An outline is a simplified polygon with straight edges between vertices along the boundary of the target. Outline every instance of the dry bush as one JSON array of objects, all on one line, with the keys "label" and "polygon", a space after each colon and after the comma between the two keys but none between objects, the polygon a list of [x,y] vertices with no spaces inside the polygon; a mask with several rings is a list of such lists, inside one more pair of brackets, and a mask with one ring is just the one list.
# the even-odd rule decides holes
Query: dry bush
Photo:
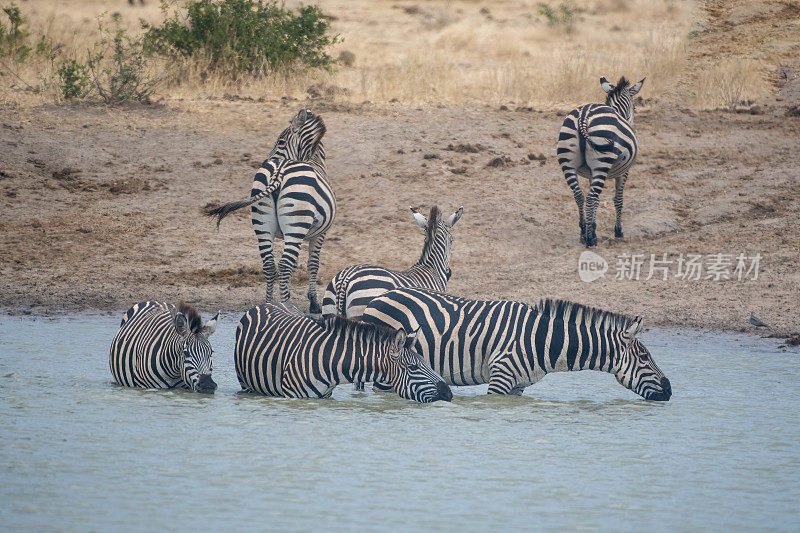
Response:
[{"label": "dry bush", "polygon": [[695,104],[702,109],[726,109],[732,111],[738,106],[748,106],[769,92],[769,87],[764,81],[765,68],[757,61],[745,59],[726,59],[710,69],[701,72],[697,79],[697,86],[695,92]]}]

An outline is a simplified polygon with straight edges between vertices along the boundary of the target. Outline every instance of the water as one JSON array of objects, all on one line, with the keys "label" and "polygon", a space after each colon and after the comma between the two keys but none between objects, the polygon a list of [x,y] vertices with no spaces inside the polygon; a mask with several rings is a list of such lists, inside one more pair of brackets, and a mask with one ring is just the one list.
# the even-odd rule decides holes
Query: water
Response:
[{"label": "water", "polygon": [[673,384],[674,396],[669,403],[645,402],[604,373],[588,372],[552,375],[526,390],[524,397],[486,397],[484,387],[456,388],[453,404],[418,405],[391,395],[353,392],[351,386],[338,387],[330,400],[285,400],[239,394],[231,357],[237,316],[225,316],[213,338],[216,394],[208,397],[185,392],[132,390],[112,384],[106,352],[118,325],[119,317],[39,319],[0,316],[0,523],[5,530],[199,529],[207,530],[412,529],[479,531],[508,527],[542,530],[800,530],[800,354],[772,340],[686,331],[650,330],[641,337]]}]

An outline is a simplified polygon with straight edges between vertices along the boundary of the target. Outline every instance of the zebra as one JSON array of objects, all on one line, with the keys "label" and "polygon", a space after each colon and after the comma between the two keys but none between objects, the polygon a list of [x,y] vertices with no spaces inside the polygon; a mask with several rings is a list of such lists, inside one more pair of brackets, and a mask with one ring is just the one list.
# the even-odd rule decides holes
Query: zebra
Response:
[{"label": "zebra", "polygon": [[424,359],[409,347],[414,342],[415,334],[337,317],[315,320],[278,305],[268,303],[251,308],[240,320],[235,336],[234,359],[237,376],[243,391],[292,398],[329,398],[335,386],[341,383],[379,379],[403,398],[425,403],[441,400],[451,401],[452,393],[441,377],[434,373]]},{"label": "zebra", "polygon": [[[620,384],[648,400],[667,401],[671,395],[671,385],[636,335],[641,329],[642,317],[629,317],[563,300],[543,299],[537,307],[513,301],[476,301],[424,289],[405,288],[392,290],[373,300],[366,308],[362,318],[365,322],[392,328],[420,329],[415,347],[449,385],[472,385],[489,383],[489,394],[521,394],[526,386],[533,384],[550,372],[588,369],[605,371],[614,375]],[[386,385],[375,383],[375,389],[384,390]]]},{"label": "zebra", "polygon": [[[228,203],[218,207],[205,209],[205,215],[217,218],[217,227],[227,214],[244,207],[251,206],[251,219],[258,241],[266,283],[266,301],[272,301],[276,276],[279,284],[279,301],[284,302],[290,299],[289,286],[298,258],[302,241],[309,240],[308,267],[309,282],[307,295],[311,313],[321,313],[317,297],[317,277],[320,251],[336,213],[336,199],[327,177],[324,147],[321,139],[327,130],[322,118],[303,108],[292,119],[289,126],[280,134],[276,143],[254,178],[249,199]],[[282,257],[277,268],[273,254],[274,238],[282,238],[284,242]]]},{"label": "zebra", "polygon": [[[605,105],[595,104],[586,104],[571,111],[564,120],[559,135],[557,146],[558,161],[568,185],[572,189],[575,200],[578,206],[581,241],[588,247],[596,246],[596,211],[600,194],[608,177],[615,179],[614,205],[616,212],[615,238],[623,238],[621,220],[623,201],[623,190],[629,170],[637,155],[637,140],[633,129],[634,97],[640,90],[646,78],[631,86],[623,76],[616,85],[609,83],[605,77],[600,77],[601,88],[607,93]],[[584,194],[578,181],[578,175],[590,179],[590,190],[586,198],[586,213],[584,217]]]},{"label": "zebra", "polygon": [[121,321],[119,330],[112,342],[110,350],[110,371],[117,384],[129,387],[152,388],[183,388],[202,393],[213,393],[217,387],[211,376],[212,370],[212,348],[208,338],[216,329],[219,312],[204,324],[197,310],[181,301],[178,305],[156,301],[145,301],[134,305],[126,312]]},{"label": "zebra", "polygon": [[340,315],[349,318],[358,318],[370,300],[391,289],[401,287],[419,287],[428,288],[444,292],[451,273],[450,268],[451,247],[453,240],[451,229],[463,215],[463,205],[445,221],[439,207],[433,206],[428,219],[410,206],[415,221],[423,231],[425,240],[420,259],[406,271],[396,271],[381,267],[363,264],[350,266],[336,274],[327,287],[323,299],[322,316]]}]

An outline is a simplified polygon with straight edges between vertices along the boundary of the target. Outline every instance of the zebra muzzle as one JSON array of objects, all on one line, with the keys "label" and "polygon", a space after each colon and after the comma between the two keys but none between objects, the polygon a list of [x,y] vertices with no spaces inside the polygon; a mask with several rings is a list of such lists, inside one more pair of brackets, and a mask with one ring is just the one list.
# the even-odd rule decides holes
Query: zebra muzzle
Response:
[{"label": "zebra muzzle", "polygon": [[442,400],[450,402],[452,400],[453,396],[452,392],[449,386],[443,381],[439,381],[437,384],[437,397],[434,401]]},{"label": "zebra muzzle", "polygon": [[196,391],[202,393],[213,393],[217,389],[217,385],[211,377],[211,374],[200,374],[197,384]]}]

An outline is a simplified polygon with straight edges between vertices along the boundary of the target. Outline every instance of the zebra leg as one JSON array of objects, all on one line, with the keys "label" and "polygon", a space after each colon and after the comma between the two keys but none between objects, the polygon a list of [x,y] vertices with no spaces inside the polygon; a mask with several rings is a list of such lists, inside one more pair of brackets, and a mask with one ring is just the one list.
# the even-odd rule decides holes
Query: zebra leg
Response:
[{"label": "zebra leg", "polygon": [[511,369],[504,365],[496,362],[491,368],[489,382],[488,394],[510,394],[517,384],[516,379]]},{"label": "zebra leg", "polygon": [[308,263],[307,267],[309,278],[309,283],[307,296],[309,300],[309,313],[314,314],[318,314],[322,311],[317,298],[317,277],[319,266],[319,257],[321,249],[325,239],[325,233],[313,237],[309,240]]},{"label": "zebra leg", "polygon": [[578,177],[574,169],[565,164],[562,167],[567,183],[572,190],[575,201],[578,207],[579,217],[579,225],[581,233],[581,242],[585,244],[586,242],[586,233],[584,211],[584,194],[578,181]]},{"label": "zebra leg", "polygon": [[337,313],[337,307],[335,283],[336,277],[330,281],[324,293],[322,305],[322,314],[324,317],[331,316],[335,316]]},{"label": "zebra leg", "polygon": [[605,173],[595,173],[591,180],[590,191],[586,200],[586,247],[592,247],[597,245],[596,230],[596,212],[599,201],[599,196],[603,189],[607,174]]},{"label": "zebra leg", "polygon": [[624,235],[622,230],[621,221],[623,202],[623,191],[628,175],[627,171],[622,175],[617,177],[615,183],[616,191],[615,189],[614,204],[616,212],[615,237],[623,239]]},{"label": "zebra leg", "polygon": [[291,237],[287,237],[284,233],[284,247],[282,256],[278,268],[279,296],[280,302],[287,302],[290,298],[290,284],[297,262],[301,245],[303,240]]},{"label": "zebra leg", "polygon": [[274,240],[278,227],[277,221],[275,216],[274,205],[271,199],[267,202],[261,202],[251,207],[251,219],[259,244],[259,251],[262,262],[262,270],[266,279],[266,301],[273,301],[274,285],[277,274],[274,256]]}]

